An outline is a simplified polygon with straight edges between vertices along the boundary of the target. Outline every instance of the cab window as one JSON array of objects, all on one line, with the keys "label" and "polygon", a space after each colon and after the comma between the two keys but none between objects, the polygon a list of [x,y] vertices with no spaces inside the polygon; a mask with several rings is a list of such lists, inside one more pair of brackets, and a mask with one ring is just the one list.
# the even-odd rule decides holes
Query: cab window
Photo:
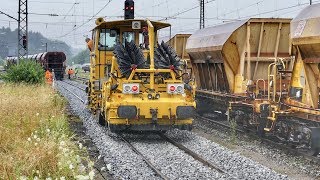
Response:
[{"label": "cab window", "polygon": [[135,43],[135,33],[133,32],[123,32],[123,41],[122,42],[124,46],[125,44],[125,42],[129,42],[134,41]]},{"label": "cab window", "polygon": [[118,34],[116,30],[105,29],[101,29],[100,33],[99,44],[98,43],[99,50],[105,50],[107,51],[114,50],[116,44],[118,40],[119,35]]},{"label": "cab window", "polygon": [[139,45],[142,46],[143,46],[144,42],[144,37],[142,33],[139,33]]}]

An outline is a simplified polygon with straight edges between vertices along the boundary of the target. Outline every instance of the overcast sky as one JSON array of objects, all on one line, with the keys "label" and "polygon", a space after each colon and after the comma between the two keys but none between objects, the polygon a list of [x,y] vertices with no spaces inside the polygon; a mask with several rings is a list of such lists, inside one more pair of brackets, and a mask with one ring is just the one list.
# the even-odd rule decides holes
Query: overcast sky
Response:
[{"label": "overcast sky", "polygon": [[[41,32],[46,38],[63,40],[70,45],[77,48],[85,48],[84,37],[90,35],[90,31],[94,26],[94,22],[97,17],[106,16],[106,20],[122,19],[123,13],[124,0],[32,0],[28,0],[29,12],[29,31],[34,31]],[[293,18],[301,10],[309,4],[309,0],[205,0],[205,15],[206,19],[205,26],[212,26],[226,22],[239,19],[245,19],[249,17],[284,17]],[[155,20],[168,19],[166,21],[172,24],[172,30],[173,34],[178,33],[191,33],[199,28],[199,0],[135,0],[135,14],[136,18],[148,18]],[[17,18],[18,6],[18,0],[0,0],[0,10],[5,12]],[[0,13],[0,26],[9,27],[13,29],[17,28],[17,23]],[[160,36],[166,36],[169,31],[163,31]],[[45,14],[55,14],[59,16],[50,16]],[[320,0],[313,0],[314,3],[318,3]],[[89,18],[93,20],[88,22]]]}]

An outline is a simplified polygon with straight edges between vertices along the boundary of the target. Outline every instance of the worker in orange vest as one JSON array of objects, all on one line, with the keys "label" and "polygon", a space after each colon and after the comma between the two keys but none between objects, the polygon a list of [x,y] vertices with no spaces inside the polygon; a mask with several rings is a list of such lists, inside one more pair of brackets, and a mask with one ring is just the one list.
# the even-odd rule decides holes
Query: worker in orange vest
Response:
[{"label": "worker in orange vest", "polygon": [[88,49],[91,51],[93,50],[93,42],[90,38],[86,38],[85,40],[87,44]]},{"label": "worker in orange vest", "polygon": [[71,69],[68,69],[68,73],[67,71],[68,75],[68,79],[71,79]]},{"label": "worker in orange vest", "polygon": [[52,83],[52,73],[47,69],[45,73],[45,75],[46,83],[51,85]]}]

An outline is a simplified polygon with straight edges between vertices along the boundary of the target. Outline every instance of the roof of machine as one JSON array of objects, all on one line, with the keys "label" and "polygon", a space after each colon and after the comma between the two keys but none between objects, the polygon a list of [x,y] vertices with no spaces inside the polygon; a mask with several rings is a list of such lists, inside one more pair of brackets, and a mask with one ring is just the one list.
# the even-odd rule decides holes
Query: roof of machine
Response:
[{"label": "roof of machine", "polygon": [[[125,20],[109,21],[105,21],[95,27],[95,29],[98,28],[108,28],[123,27],[132,27],[132,22],[139,21],[141,22],[141,27],[147,26],[147,20],[143,19],[127,19],[129,20]],[[150,21],[156,30],[168,27],[172,26],[168,23],[161,22],[157,21],[151,21],[150,19]]]}]

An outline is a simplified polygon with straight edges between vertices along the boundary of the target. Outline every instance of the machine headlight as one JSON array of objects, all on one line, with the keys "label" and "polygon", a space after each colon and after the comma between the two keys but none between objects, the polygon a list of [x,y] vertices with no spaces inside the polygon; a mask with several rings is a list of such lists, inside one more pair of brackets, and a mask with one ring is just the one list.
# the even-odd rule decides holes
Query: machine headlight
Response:
[{"label": "machine headlight", "polygon": [[167,84],[167,93],[170,94],[183,94],[184,92],[184,84]]},{"label": "machine headlight", "polygon": [[123,93],[126,94],[139,94],[140,92],[140,88],[138,83],[127,83],[123,84]]},{"label": "machine headlight", "polygon": [[125,92],[129,92],[131,89],[131,87],[127,85],[128,86],[124,86],[124,90]]},{"label": "machine headlight", "polygon": [[181,86],[177,86],[177,92],[179,93],[183,93],[183,87]]}]

